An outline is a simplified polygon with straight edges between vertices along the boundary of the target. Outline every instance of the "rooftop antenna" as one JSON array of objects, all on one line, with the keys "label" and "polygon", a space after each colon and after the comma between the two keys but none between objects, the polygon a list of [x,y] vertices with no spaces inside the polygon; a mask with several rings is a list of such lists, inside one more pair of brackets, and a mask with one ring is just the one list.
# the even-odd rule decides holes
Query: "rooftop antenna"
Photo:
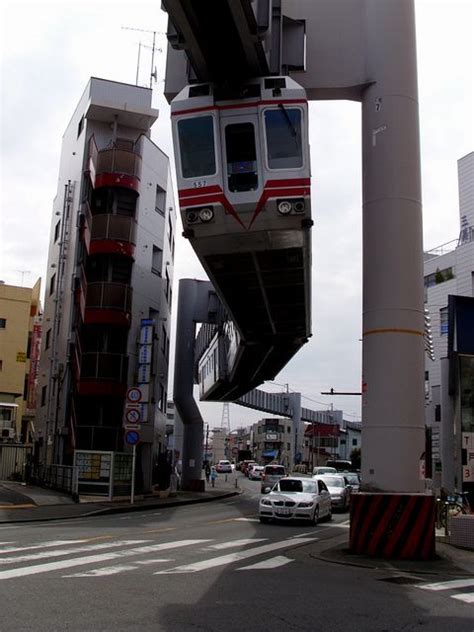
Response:
[{"label": "rooftop antenna", "polygon": [[229,404],[230,403],[226,402],[223,404],[223,408],[221,422],[221,428],[226,428],[229,434],[230,432],[230,417]]},{"label": "rooftop antenna", "polygon": [[25,274],[31,274],[31,271],[27,270],[17,270],[15,271],[22,275],[21,282],[21,286],[23,286],[24,278]]},{"label": "rooftop antenna", "polygon": [[[124,30],[131,30],[140,32],[153,34],[153,43],[151,47],[152,52],[151,61],[150,80],[149,84],[150,90],[152,87],[153,79],[157,80],[157,72],[154,66],[154,62],[155,50],[157,50],[155,45],[156,39],[156,35],[161,33],[157,31],[138,28],[132,27],[122,26],[121,28]],[[150,47],[143,45],[140,40],[139,44],[137,66],[136,81],[136,85],[138,85],[139,68],[141,48],[143,47],[150,48]]]}]

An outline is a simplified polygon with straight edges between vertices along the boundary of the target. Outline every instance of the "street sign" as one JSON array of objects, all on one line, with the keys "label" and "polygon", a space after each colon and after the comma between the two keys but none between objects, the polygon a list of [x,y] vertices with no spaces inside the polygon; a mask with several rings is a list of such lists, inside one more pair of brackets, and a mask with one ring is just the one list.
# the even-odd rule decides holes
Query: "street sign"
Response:
[{"label": "street sign", "polygon": [[140,435],[138,431],[134,430],[128,430],[125,434],[125,442],[130,445],[135,445],[139,442],[140,438]]},{"label": "street sign", "polygon": [[132,387],[127,390],[127,394],[126,396],[128,401],[133,403],[138,402],[140,401],[142,397],[142,393],[139,387]]},{"label": "street sign", "polygon": [[125,413],[125,418],[126,422],[131,424],[135,424],[139,423],[140,419],[141,419],[140,410],[137,408],[128,408]]}]

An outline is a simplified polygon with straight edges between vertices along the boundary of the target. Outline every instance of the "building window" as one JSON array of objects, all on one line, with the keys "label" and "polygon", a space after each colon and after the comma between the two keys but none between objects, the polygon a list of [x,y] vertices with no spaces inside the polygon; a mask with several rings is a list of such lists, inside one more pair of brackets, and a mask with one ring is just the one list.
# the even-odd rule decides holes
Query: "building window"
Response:
[{"label": "building window", "polygon": [[55,244],[59,237],[61,220],[59,220],[56,225],[55,227],[54,234],[54,242]]},{"label": "building window", "polygon": [[166,191],[158,185],[156,185],[155,211],[159,213],[164,216],[165,214]]},{"label": "building window", "polygon": [[5,329],[6,327],[6,322],[7,322],[5,318],[0,318],[0,329]]},{"label": "building window", "polygon": [[446,307],[441,309],[440,308],[439,314],[440,312],[440,335],[447,335],[448,333],[448,308]]},{"label": "building window", "polygon": [[159,248],[153,245],[152,259],[152,263],[151,272],[161,277],[162,263],[163,251]]},{"label": "building window", "polygon": [[352,439],[352,446],[357,446],[358,444],[358,440],[356,439]]},{"label": "building window", "polygon": [[49,293],[51,295],[53,294],[55,290],[56,274],[53,274],[50,280],[50,284]]},{"label": "building window", "polygon": [[3,369],[3,360],[0,360],[0,371],[4,370]]},{"label": "building window", "polygon": [[440,422],[441,420],[441,404],[440,406],[439,404],[435,406],[435,420],[436,422]]},{"label": "building window", "polygon": [[45,350],[49,349],[50,345],[51,329],[48,329],[46,333],[45,342]]},{"label": "building window", "polygon": [[84,125],[84,117],[83,115],[79,121],[77,131],[77,138],[79,137],[83,129]]},{"label": "building window", "polygon": [[165,292],[168,303],[172,302],[171,301],[170,284],[170,280],[169,276],[168,271],[165,272],[166,280]]},{"label": "building window", "polygon": [[45,406],[46,400],[47,387],[46,385],[42,387],[41,392],[41,404],[40,404],[42,407]]},{"label": "building window", "polygon": [[173,240],[173,227],[171,219],[171,216],[169,216],[168,219],[168,238],[170,247],[171,247]]}]

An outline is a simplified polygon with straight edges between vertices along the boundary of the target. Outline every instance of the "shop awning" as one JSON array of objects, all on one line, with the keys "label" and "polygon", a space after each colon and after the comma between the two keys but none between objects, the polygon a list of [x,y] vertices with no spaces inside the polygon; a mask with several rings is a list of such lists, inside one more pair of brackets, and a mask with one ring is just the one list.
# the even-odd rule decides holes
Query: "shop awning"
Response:
[{"label": "shop awning", "polygon": [[268,450],[263,452],[262,456],[268,458],[275,458],[278,454],[278,450]]}]

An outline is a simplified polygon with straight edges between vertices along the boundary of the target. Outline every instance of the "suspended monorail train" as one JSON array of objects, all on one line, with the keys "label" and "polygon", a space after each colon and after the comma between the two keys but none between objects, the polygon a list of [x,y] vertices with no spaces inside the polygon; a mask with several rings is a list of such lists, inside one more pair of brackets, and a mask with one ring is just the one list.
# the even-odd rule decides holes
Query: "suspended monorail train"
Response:
[{"label": "suspended monorail train", "polygon": [[171,103],[171,113],[179,198],[184,234],[189,240],[239,332],[239,345],[248,351],[237,354],[240,366],[231,368],[235,379],[247,379],[249,390],[266,379],[272,379],[311,335],[311,244],[310,165],[308,135],[308,108],[305,90],[289,77],[264,77],[249,80],[239,85],[196,84],[185,87]]}]

